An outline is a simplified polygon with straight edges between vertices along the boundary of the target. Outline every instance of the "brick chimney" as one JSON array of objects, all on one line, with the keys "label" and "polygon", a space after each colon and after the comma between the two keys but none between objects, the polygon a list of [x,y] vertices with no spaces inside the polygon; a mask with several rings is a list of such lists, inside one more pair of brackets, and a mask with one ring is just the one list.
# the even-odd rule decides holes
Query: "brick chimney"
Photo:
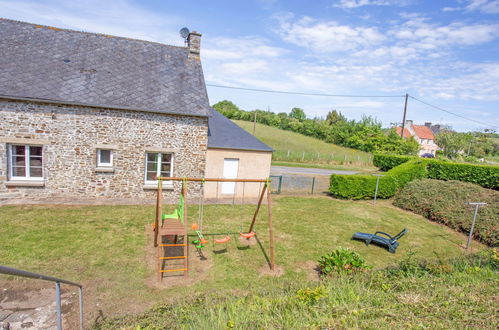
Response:
[{"label": "brick chimney", "polygon": [[201,34],[195,31],[191,31],[193,32],[190,32],[187,38],[187,41],[189,52],[188,58],[192,59],[196,59],[199,60],[200,58],[200,48]]}]

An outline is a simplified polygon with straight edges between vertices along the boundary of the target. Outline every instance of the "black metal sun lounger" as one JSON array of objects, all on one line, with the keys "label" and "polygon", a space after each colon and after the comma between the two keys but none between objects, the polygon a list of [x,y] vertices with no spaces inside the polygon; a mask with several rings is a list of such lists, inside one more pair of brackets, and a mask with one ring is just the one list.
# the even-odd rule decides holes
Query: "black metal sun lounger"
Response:
[{"label": "black metal sun lounger", "polygon": [[[400,233],[392,237],[392,236],[384,232],[378,231],[374,234],[362,233],[358,232],[353,235],[352,239],[360,240],[365,242],[367,246],[372,243],[387,248],[389,252],[394,253],[399,245],[398,240],[405,235],[408,231],[407,229],[403,229]],[[379,236],[378,234],[386,236],[387,237]]]}]

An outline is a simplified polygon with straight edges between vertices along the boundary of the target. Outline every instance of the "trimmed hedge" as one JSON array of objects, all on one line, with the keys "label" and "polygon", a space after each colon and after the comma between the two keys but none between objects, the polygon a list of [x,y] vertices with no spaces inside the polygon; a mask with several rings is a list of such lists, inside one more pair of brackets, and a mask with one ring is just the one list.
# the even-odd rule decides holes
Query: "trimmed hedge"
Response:
[{"label": "trimmed hedge", "polygon": [[479,202],[485,202],[489,205],[480,208],[478,214],[474,232],[474,238],[484,243],[495,247],[499,245],[499,226],[498,222],[499,206],[499,192],[489,189],[483,188],[475,184],[457,181],[443,181],[428,179],[416,180],[408,184],[395,195],[394,201],[394,205],[421,215],[431,220],[442,223],[454,229],[468,234],[470,228],[474,210],[474,206],[468,205],[468,202],[474,201]]},{"label": "trimmed hedge", "polygon": [[478,184],[483,187],[499,190],[499,166],[478,165],[472,164],[452,163],[437,161],[428,161],[428,177],[432,179],[436,179],[448,181],[449,180],[456,180]]},{"label": "trimmed hedge", "polygon": [[[425,160],[415,159],[398,166],[387,172],[384,177],[380,177],[377,198],[389,198],[395,195],[398,190],[414,179],[424,178],[428,175],[426,170],[427,162]],[[376,183],[377,177],[370,175],[340,175],[332,174],[330,180],[329,192],[335,197],[351,199],[369,199],[374,197]]]},{"label": "trimmed hedge", "polygon": [[415,159],[415,157],[407,156],[395,155],[379,154],[375,154],[373,158],[373,164],[381,170],[383,171],[387,171],[408,161],[412,159]]}]

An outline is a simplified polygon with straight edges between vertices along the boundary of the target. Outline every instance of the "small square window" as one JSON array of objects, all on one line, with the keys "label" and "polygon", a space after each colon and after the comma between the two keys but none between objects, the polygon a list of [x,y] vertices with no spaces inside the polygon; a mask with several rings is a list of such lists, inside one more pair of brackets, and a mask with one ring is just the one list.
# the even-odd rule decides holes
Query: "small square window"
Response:
[{"label": "small square window", "polygon": [[113,155],[112,150],[106,149],[97,149],[97,166],[100,167],[109,167],[113,166]]}]

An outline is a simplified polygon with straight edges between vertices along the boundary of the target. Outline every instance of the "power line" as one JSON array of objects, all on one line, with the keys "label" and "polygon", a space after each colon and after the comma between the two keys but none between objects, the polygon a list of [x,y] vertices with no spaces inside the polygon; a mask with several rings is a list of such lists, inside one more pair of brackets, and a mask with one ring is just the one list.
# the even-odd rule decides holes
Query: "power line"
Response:
[{"label": "power line", "polygon": [[259,89],[239,87],[225,86],[224,85],[206,84],[206,86],[221,88],[241,90],[260,92],[280,94],[286,94],[299,95],[312,96],[335,97],[341,97],[364,98],[401,98],[406,96],[404,95],[359,95],[337,94],[333,94],[311,93],[298,92],[288,91],[281,91],[273,90]]},{"label": "power line", "polygon": [[[262,89],[239,87],[221,85],[211,84],[206,84],[206,86],[229,89],[242,90],[248,91],[281,94],[299,95],[308,96],[335,97],[365,98],[406,98],[406,95],[362,95],[340,94],[313,93],[298,92],[290,91],[283,91]],[[489,127],[499,128],[499,126],[493,125],[470,118],[464,116],[447,110],[424,101],[412,96],[408,95],[408,97],[428,106],[455,116],[460,118],[480,124]]]},{"label": "power line", "polygon": [[447,110],[437,106],[431,104],[419,99],[412,96],[409,96],[410,98],[415,100],[421,103],[431,107],[438,110],[442,111],[460,118],[480,124],[489,127],[499,128],[499,126],[492,125],[484,122],[478,121],[474,119],[466,117],[461,115]]}]

